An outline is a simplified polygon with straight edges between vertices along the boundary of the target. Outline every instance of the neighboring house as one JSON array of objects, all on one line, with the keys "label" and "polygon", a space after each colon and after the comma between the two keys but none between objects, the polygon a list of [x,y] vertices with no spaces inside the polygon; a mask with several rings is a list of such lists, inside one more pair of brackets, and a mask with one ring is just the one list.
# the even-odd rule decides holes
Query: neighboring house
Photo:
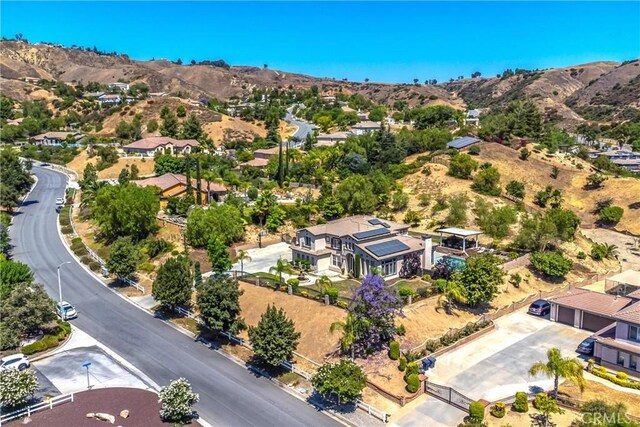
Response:
[{"label": "neighboring house", "polygon": [[596,292],[581,288],[577,288],[565,292],[549,299],[551,306],[550,320],[594,332],[598,331],[612,324],[615,320],[615,315],[620,311],[628,306],[633,302],[632,298],[624,297]]},{"label": "neighboring house", "polygon": [[614,149],[605,151],[589,150],[589,157],[593,159],[603,156],[607,157],[610,161],[619,160],[631,160],[640,159],[640,152],[635,152],[630,150],[624,149]]},{"label": "neighboring house", "polygon": [[369,118],[369,113],[365,112],[357,111],[357,113],[356,114],[361,121],[367,121]]},{"label": "neighboring house", "polygon": [[188,154],[192,152],[194,147],[200,146],[197,140],[179,140],[168,137],[147,137],[122,147],[126,154],[131,155],[140,155],[144,157],[154,157],[157,153],[162,154],[166,152],[178,155],[183,154]]},{"label": "neighboring house", "polygon": [[37,145],[52,145],[56,146],[61,145],[63,142],[68,141],[66,142],[72,141],[71,144],[75,144],[81,137],[81,133],[77,132],[49,132],[38,135],[31,138],[31,141]]},{"label": "neighboring house", "polygon": [[[264,149],[259,149],[255,150],[253,154],[256,159],[264,159],[269,160],[271,157],[279,155],[280,149],[279,145],[275,147]],[[286,150],[286,146],[283,145],[282,149],[284,154]]]},{"label": "neighboring house", "polygon": [[34,77],[23,77],[24,81],[28,83],[37,84],[40,80],[40,78]]},{"label": "neighboring house", "polygon": [[[634,270],[627,270],[605,279],[605,292],[612,294],[616,294],[624,296],[630,296],[640,291],[640,271]],[[638,299],[640,299],[639,295]]]},{"label": "neighboring house", "polygon": [[418,256],[422,268],[429,268],[433,252],[431,238],[420,239],[408,236],[409,225],[382,220],[372,216],[361,215],[349,217],[298,230],[294,241],[290,246],[292,250],[292,261],[301,260],[310,262],[312,269],[320,273],[324,271],[334,271],[344,274],[365,275],[371,272],[374,267],[379,269],[381,275],[388,279],[398,277],[406,255],[414,254]]},{"label": "neighboring house", "polygon": [[610,367],[618,370],[622,370],[636,377],[640,376],[640,300],[617,312],[614,316],[616,322],[604,329],[599,331],[595,336],[596,340],[594,347],[594,357],[596,362],[606,367]]},{"label": "neighboring house", "polygon": [[[187,188],[187,178],[183,175],[169,173],[160,176],[134,181],[137,185],[145,187],[152,186],[156,187],[160,189],[161,203],[163,207],[166,206],[167,199],[171,197],[179,197],[185,195]],[[207,204],[213,201],[220,202],[226,196],[228,192],[226,188],[223,184],[213,182],[209,183],[203,179],[201,181],[201,191],[203,195],[203,203]],[[197,180],[192,178],[191,182],[194,193],[197,191]]]},{"label": "neighboring house", "polygon": [[93,98],[97,99],[106,94],[103,92],[91,92],[84,94],[84,97],[87,98]]},{"label": "neighboring house", "polygon": [[464,120],[464,125],[469,126],[474,126],[478,127],[479,125],[479,120],[481,112],[477,109],[473,109],[468,111],[465,119]]},{"label": "neighboring house", "polygon": [[17,126],[21,124],[23,122],[24,118],[20,117],[22,118],[13,119],[9,119],[6,124],[9,125]]},{"label": "neighboring house", "polygon": [[253,159],[239,164],[240,167],[244,166],[260,168],[266,167],[268,164],[268,159],[260,158],[255,158]]},{"label": "neighboring house", "polygon": [[640,158],[636,159],[619,159],[611,160],[613,161],[611,162],[620,167],[625,168],[633,172],[639,172],[640,170]]},{"label": "neighboring house", "polygon": [[105,94],[98,96],[96,99],[97,101],[101,106],[106,104],[109,105],[119,104],[123,102],[125,98],[118,94]]},{"label": "neighboring house", "polygon": [[339,142],[343,142],[347,140],[348,136],[349,137],[354,135],[350,132],[335,132],[337,133],[325,134],[319,134],[317,137],[317,146],[332,146]]},{"label": "neighboring house", "polygon": [[352,127],[353,133],[358,136],[367,134],[381,130],[381,125],[379,122],[367,121],[362,122],[358,123]]},{"label": "neighboring house", "polygon": [[110,89],[117,89],[123,91],[128,91],[129,89],[129,84],[125,83],[118,82],[112,83],[111,83],[106,86]]},{"label": "neighboring house", "polygon": [[482,140],[478,138],[470,136],[463,137],[457,138],[447,143],[447,147],[449,148],[462,149],[477,143],[482,142]]},{"label": "neighboring house", "polygon": [[242,104],[230,105],[227,108],[227,112],[228,112],[230,116],[234,116],[234,117],[238,116],[244,111],[253,108],[254,104],[246,103],[240,103]]}]

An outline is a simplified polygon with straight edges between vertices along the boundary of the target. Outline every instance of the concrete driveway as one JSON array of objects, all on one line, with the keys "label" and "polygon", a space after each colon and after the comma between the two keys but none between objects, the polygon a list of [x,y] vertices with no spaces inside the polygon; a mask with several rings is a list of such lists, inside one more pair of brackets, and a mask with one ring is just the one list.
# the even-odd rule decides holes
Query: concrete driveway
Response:
[{"label": "concrete driveway", "polygon": [[[531,316],[521,311],[501,318],[496,321],[496,330],[437,359],[436,367],[428,372],[429,380],[435,383],[452,387],[473,400],[483,399],[493,401],[510,397],[518,391],[532,392],[541,389],[551,389],[554,380],[544,377],[529,377],[527,371],[534,362],[546,360],[546,351],[553,347],[559,348],[565,356],[577,356],[575,349],[579,343],[592,333],[540,318]],[[423,426],[454,425],[461,421],[466,414],[429,396],[423,396],[404,408],[395,424],[401,426]]]},{"label": "concrete driveway", "polygon": [[[262,248],[249,249],[247,252],[251,258],[251,261],[244,261],[244,271],[249,273],[264,272],[268,273],[270,268],[276,265],[277,261],[281,258],[287,261],[291,261],[292,253],[288,243],[281,242]],[[235,262],[231,269],[240,271],[240,262]]]}]

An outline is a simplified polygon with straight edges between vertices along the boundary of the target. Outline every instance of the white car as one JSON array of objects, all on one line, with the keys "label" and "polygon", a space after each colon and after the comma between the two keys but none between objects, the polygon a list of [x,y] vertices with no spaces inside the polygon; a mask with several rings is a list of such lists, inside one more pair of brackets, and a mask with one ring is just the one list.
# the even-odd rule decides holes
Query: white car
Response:
[{"label": "white car", "polygon": [[0,359],[0,370],[4,370],[8,369],[13,368],[17,369],[21,371],[26,369],[30,367],[30,363],[27,359],[25,355],[21,353],[17,353]]},{"label": "white car", "polygon": [[60,316],[62,320],[67,320],[71,319],[76,318],[78,314],[76,309],[72,305],[65,301],[57,303],[57,312],[59,316]]},{"label": "white car", "polygon": [[63,198],[56,198],[56,205],[59,206],[63,206],[65,203]]}]

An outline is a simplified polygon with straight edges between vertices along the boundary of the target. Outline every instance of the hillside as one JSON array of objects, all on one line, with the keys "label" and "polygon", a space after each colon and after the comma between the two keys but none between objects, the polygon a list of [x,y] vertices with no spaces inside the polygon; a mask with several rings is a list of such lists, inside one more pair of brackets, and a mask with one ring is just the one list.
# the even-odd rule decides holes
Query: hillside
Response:
[{"label": "hillside", "polygon": [[[616,228],[636,234],[640,234],[640,224],[637,207],[640,200],[640,180],[633,178],[609,178],[600,190],[585,190],[583,187],[589,174],[589,164],[583,163],[584,169],[580,170],[568,161],[563,161],[534,152],[527,161],[517,159],[517,152],[510,148],[494,143],[481,143],[481,154],[473,158],[480,163],[489,162],[497,168],[502,176],[500,182],[502,187],[512,180],[524,181],[526,194],[524,201],[526,205],[535,210],[537,208],[533,203],[534,194],[549,185],[561,190],[564,198],[564,205],[572,210],[581,218],[583,228],[594,228],[597,218],[593,211],[598,200],[609,197],[613,199],[613,204],[624,208],[625,213]],[[431,176],[426,176],[420,172],[404,177],[401,181],[406,192],[415,195],[422,193],[431,194],[433,200],[439,193],[449,196],[464,191],[473,200],[477,194],[470,189],[472,180],[462,180],[446,175],[447,166],[438,164],[430,164]],[[430,209],[419,208],[417,197],[411,197],[409,208],[423,212],[427,223],[434,217]],[[550,176],[553,166],[559,167],[559,175],[555,180]],[[509,203],[502,198],[488,198],[495,204]],[[444,215],[438,214],[434,219],[442,219]],[[470,213],[468,225],[473,225]]]},{"label": "hillside", "polygon": [[511,76],[484,78],[465,79],[444,84],[446,89],[464,99],[467,103],[479,108],[498,106],[518,98],[529,97],[534,99],[547,118],[570,125],[586,120],[603,122],[628,119],[640,113],[640,62],[636,61],[622,64],[616,62],[602,61],[568,67],[520,73]]}]

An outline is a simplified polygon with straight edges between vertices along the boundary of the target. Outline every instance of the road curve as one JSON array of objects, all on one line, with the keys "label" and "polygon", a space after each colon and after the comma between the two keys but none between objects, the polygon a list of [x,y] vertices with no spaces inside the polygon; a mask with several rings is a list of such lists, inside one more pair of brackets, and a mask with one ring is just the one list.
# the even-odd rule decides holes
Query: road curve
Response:
[{"label": "road curve", "polygon": [[[75,305],[79,312],[79,317],[71,322],[120,355],[159,385],[166,385],[170,380],[185,376],[191,383],[194,390],[200,394],[200,403],[195,407],[202,418],[214,425],[235,426],[318,426],[339,425],[335,420],[285,392],[265,378],[256,378],[251,372],[151,316],[102,285],[76,262],[64,246],[57,231],[55,205],[55,198],[63,196],[67,179],[66,175],[44,168],[34,167],[33,171],[39,181],[14,218],[11,233],[14,259],[28,264],[34,272],[37,282],[44,284],[48,294],[58,299],[56,267],[67,260],[73,262],[62,267],[63,298]],[[77,368],[82,372],[82,365]]]}]

